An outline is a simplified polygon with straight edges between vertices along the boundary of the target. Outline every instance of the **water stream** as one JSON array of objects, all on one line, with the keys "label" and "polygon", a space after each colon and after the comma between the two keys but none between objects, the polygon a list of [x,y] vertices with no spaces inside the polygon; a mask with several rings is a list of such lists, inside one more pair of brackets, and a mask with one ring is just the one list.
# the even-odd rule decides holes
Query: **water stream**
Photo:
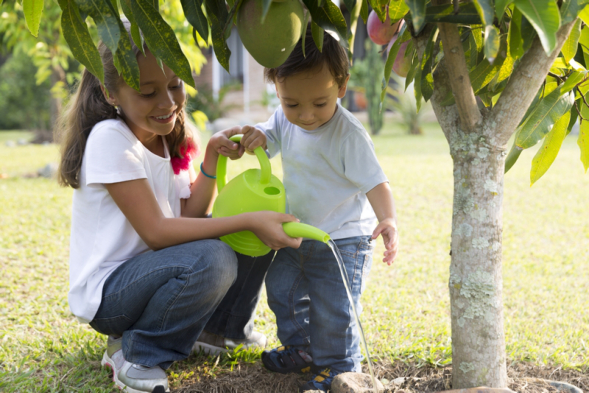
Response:
[{"label": "water stream", "polygon": [[360,333],[360,337],[364,348],[369,369],[372,381],[374,392],[378,393],[378,389],[376,381],[374,374],[373,367],[368,348],[365,338],[364,332],[360,322],[359,318],[351,292],[350,287],[349,279],[340,253],[338,248],[333,240],[329,240],[328,245],[332,250],[337,261],[349,301],[351,305],[357,326]]}]

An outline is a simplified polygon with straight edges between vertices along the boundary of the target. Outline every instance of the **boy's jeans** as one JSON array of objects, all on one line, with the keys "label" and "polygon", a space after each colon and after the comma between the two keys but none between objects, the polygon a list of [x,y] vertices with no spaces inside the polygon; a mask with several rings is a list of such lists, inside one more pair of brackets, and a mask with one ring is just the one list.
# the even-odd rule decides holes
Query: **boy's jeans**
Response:
[{"label": "boy's jeans", "polygon": [[[286,248],[279,250],[268,271],[266,282],[269,306],[276,315],[278,337],[283,345],[309,346],[315,364],[321,368],[328,367],[340,371],[352,371],[361,372],[362,355],[359,346],[359,334],[337,262],[331,250],[326,244],[311,240],[305,240],[299,249]],[[365,281],[371,267],[373,247],[369,235],[335,240],[344,261],[345,267],[350,281],[351,291],[357,311],[361,313],[360,297],[365,285]]]},{"label": "boy's jeans", "polygon": [[193,345],[205,326],[208,331],[230,338],[243,339],[252,332],[253,317],[266,271],[273,255],[256,258],[236,254],[229,246],[218,240],[201,240],[141,254],[125,262],[108,277],[104,285],[101,305],[94,319],[90,324],[99,333],[123,336],[123,354],[126,361],[150,367],[158,365],[165,369],[174,361],[183,359],[189,356]]}]

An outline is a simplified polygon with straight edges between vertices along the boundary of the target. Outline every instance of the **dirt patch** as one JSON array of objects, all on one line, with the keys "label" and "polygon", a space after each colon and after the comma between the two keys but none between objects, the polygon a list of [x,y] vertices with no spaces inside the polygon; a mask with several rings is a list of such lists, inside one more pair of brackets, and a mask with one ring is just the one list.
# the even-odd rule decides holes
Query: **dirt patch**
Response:
[{"label": "dirt patch", "polygon": [[[252,365],[240,365],[235,371],[225,373],[214,377],[203,378],[199,381],[186,381],[182,387],[173,390],[174,393],[280,393],[297,392],[299,384],[309,379],[312,375],[298,375],[294,374],[286,375],[268,372],[257,362]],[[422,367],[398,362],[393,364],[379,363],[375,364],[375,376],[381,380],[386,379],[387,393],[432,393],[451,389],[451,366],[442,368]],[[518,393],[558,393],[559,391],[541,380],[551,380],[569,383],[589,393],[589,369],[582,372],[552,367],[531,365],[523,363],[515,363],[508,366],[508,375],[510,379],[509,388]],[[393,386],[392,381],[398,378],[406,378],[402,384]]]}]

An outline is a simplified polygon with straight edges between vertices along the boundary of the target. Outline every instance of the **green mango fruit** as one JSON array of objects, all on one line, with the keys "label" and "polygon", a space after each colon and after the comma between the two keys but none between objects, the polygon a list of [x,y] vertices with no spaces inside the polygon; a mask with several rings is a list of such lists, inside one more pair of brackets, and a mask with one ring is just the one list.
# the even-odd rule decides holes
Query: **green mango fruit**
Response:
[{"label": "green mango fruit", "polygon": [[237,16],[237,29],[244,46],[256,61],[264,67],[273,68],[280,66],[289,56],[301,36],[304,12],[303,7],[298,0],[273,1],[263,22],[262,23],[263,0],[244,0],[239,8]]}]

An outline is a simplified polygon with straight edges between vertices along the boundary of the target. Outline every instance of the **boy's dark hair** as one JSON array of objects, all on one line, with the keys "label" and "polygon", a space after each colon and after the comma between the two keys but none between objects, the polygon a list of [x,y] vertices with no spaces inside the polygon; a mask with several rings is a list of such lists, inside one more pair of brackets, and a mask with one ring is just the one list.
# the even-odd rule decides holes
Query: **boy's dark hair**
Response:
[{"label": "boy's dark hair", "polygon": [[299,40],[292,52],[283,64],[274,68],[265,68],[264,73],[266,80],[273,83],[284,80],[286,78],[304,72],[319,70],[323,64],[326,64],[339,87],[343,85],[349,73],[349,60],[345,49],[328,33],[324,31],[323,46],[321,53],[315,43],[312,36],[310,24],[307,27],[305,39],[305,57],[303,54],[302,39]]}]

